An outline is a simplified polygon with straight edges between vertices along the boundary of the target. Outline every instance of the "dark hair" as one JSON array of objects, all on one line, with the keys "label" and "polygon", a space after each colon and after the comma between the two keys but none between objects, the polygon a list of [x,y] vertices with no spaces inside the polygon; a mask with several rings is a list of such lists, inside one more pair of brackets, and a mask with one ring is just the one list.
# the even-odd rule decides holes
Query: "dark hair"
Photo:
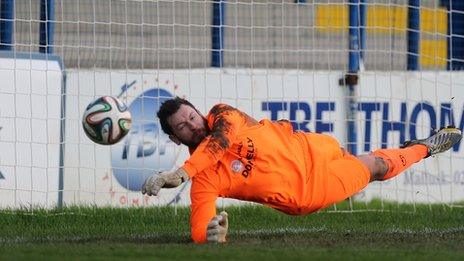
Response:
[{"label": "dark hair", "polygon": [[169,135],[173,133],[172,130],[167,121],[167,118],[176,113],[179,109],[181,105],[186,105],[191,107],[196,110],[196,108],[187,100],[183,99],[179,97],[175,97],[175,98],[164,101],[160,107],[158,113],[157,111],[157,115],[160,121],[161,127],[164,132]]}]

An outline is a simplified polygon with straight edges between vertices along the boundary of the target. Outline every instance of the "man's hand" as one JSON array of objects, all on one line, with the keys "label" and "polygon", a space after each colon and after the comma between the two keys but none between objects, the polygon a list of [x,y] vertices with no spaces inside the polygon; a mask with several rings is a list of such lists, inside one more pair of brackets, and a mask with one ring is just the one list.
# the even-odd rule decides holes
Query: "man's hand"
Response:
[{"label": "man's hand", "polygon": [[207,241],[210,242],[221,243],[225,243],[226,241],[226,237],[228,229],[228,216],[227,212],[223,211],[220,214],[212,218],[210,222],[207,227]]},{"label": "man's hand", "polygon": [[178,186],[189,179],[188,174],[181,168],[180,168],[173,172],[166,172],[155,174],[147,179],[142,187],[142,194],[146,194],[149,196],[156,196],[159,192],[161,188],[173,188]]}]

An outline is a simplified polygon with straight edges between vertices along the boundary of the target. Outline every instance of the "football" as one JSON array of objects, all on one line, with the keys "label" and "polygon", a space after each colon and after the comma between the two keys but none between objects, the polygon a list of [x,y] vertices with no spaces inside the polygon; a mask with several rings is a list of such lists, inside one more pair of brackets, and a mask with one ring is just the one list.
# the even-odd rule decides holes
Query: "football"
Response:
[{"label": "football", "polygon": [[117,143],[125,137],[131,128],[131,115],[126,105],[117,98],[110,96],[104,96],[95,100],[88,105],[84,113],[82,122],[84,131],[88,138],[99,144],[105,145],[109,145]]}]

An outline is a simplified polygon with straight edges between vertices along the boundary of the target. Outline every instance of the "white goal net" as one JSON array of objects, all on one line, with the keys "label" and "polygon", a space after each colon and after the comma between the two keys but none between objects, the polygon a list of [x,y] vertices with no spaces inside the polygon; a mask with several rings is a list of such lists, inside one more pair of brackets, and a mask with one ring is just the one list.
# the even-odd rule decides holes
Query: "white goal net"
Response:
[{"label": "white goal net", "polygon": [[[464,73],[453,67],[453,53],[459,46],[453,46],[452,14],[461,14],[439,0],[420,1],[420,6],[411,6],[407,0],[367,0],[355,7],[365,9],[365,19],[358,16],[358,37],[365,40],[352,53],[362,56],[359,68],[352,72],[350,53],[350,4],[357,1],[329,0],[319,1],[224,1],[58,0],[52,1],[54,9],[53,55],[38,55],[40,27],[40,0],[14,2],[13,36],[10,50],[0,52],[0,77],[2,81],[0,97],[0,207],[75,205],[94,205],[102,206],[187,205],[189,201],[189,184],[170,190],[163,190],[159,197],[143,197],[139,190],[146,176],[159,171],[170,170],[182,165],[188,156],[187,149],[175,145],[162,132],[155,115],[161,102],[170,97],[178,96],[187,98],[205,114],[215,103],[224,102],[236,107],[259,119],[290,119],[296,129],[334,135],[343,146],[362,154],[379,148],[398,147],[404,140],[428,137],[432,130],[449,124],[464,128]],[[417,203],[442,203],[460,207],[464,201],[464,145],[458,144],[450,151],[423,161],[391,181],[374,183],[355,196],[354,200],[368,202],[373,199],[387,201]],[[124,140],[113,146],[96,145],[86,137],[82,128],[82,115],[89,102],[103,95],[118,96],[128,105],[133,117],[133,128]],[[410,27],[411,10],[419,15],[419,30]],[[411,49],[411,31],[416,33],[417,49]],[[345,80],[348,70],[358,77],[358,81]],[[410,57],[416,60],[416,70],[410,70]],[[11,21],[2,17],[2,23]],[[237,201],[220,201],[229,204]]]}]

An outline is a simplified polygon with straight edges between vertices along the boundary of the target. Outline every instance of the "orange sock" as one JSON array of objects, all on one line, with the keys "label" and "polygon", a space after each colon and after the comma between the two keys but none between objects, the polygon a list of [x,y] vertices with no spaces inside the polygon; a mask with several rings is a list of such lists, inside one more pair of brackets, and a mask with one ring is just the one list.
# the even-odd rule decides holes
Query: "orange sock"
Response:
[{"label": "orange sock", "polygon": [[386,162],[388,166],[388,170],[383,179],[386,180],[395,177],[413,164],[420,161],[427,156],[428,152],[427,147],[424,145],[417,144],[406,148],[396,149],[380,149],[373,152],[374,155],[381,158]]}]

